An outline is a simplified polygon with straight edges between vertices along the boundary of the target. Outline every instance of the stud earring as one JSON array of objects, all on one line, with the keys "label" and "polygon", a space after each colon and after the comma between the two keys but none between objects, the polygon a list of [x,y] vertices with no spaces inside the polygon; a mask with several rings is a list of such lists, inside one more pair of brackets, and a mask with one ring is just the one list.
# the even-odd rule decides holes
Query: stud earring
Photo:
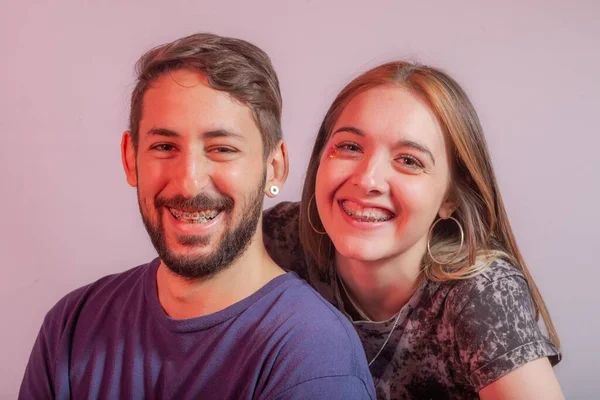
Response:
[{"label": "stud earring", "polygon": [[272,185],[271,187],[270,185],[269,192],[272,194],[270,195],[277,196],[279,193],[279,189],[276,185]]}]

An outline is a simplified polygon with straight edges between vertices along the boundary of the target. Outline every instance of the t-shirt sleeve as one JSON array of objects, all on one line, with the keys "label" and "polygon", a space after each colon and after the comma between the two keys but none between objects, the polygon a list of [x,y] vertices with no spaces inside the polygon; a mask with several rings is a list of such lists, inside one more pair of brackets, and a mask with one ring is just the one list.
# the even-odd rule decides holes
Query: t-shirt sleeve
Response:
[{"label": "t-shirt sleeve", "polygon": [[31,353],[20,388],[19,399],[54,399],[54,392],[52,378],[53,371],[52,368],[52,353],[48,338],[48,331],[45,323],[39,332]]},{"label": "t-shirt sleeve", "polygon": [[[69,315],[69,307],[73,301],[84,288],[82,288],[71,293],[62,299],[49,311],[45,317],[35,342],[25,371],[19,394],[19,399],[52,399],[58,396],[55,377],[56,373],[55,369],[58,362],[69,362],[66,360],[60,360],[60,339],[66,327],[66,322]],[[61,356],[65,358],[66,354]]]},{"label": "t-shirt sleeve", "polygon": [[293,400],[316,399],[341,400],[375,400],[374,391],[369,389],[365,382],[354,376],[332,376],[319,378],[303,382],[288,389],[272,398],[272,400]]},{"label": "t-shirt sleeve", "polygon": [[308,280],[307,265],[305,259],[305,254],[301,245],[299,235],[299,203],[295,202],[283,202],[263,212],[263,240],[268,253],[275,262],[281,267],[286,270],[295,272],[303,279]]},{"label": "t-shirt sleeve", "polygon": [[32,349],[20,388],[19,399],[45,399],[66,398],[70,397],[69,390],[69,377],[67,373],[69,361],[69,350],[63,343],[68,343],[73,329],[70,320],[88,286],[85,286],[74,291],[63,297],[46,315]]},{"label": "t-shirt sleeve", "polygon": [[510,275],[475,286],[475,290],[470,293],[469,300],[456,318],[454,330],[460,361],[471,383],[477,391],[517,368],[529,362],[542,357],[549,357],[552,364],[556,364],[560,359],[559,351],[542,333],[535,317],[535,311],[526,280],[521,275]]}]

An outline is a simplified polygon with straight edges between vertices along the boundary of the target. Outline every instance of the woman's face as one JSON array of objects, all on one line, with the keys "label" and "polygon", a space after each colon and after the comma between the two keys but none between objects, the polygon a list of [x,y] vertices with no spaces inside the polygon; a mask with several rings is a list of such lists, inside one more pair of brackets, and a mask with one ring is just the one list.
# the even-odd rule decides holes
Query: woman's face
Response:
[{"label": "woman's face", "polygon": [[410,251],[419,257],[425,253],[428,231],[437,214],[447,218],[453,208],[453,203],[447,196],[450,183],[450,160],[444,135],[433,113],[422,99],[406,89],[393,86],[379,86],[359,94],[348,103],[334,125],[331,136],[324,148],[316,178],[316,203],[323,225],[341,256],[362,261],[380,261],[396,257]]}]

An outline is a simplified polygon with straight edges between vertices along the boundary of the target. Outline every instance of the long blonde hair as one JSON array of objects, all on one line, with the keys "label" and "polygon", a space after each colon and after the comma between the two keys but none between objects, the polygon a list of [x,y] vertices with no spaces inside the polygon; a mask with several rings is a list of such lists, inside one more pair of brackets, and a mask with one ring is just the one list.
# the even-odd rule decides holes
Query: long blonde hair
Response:
[{"label": "long blonde hair", "polygon": [[323,149],[329,138],[334,124],[344,108],[355,96],[372,88],[383,85],[393,85],[410,90],[426,101],[435,115],[450,144],[452,152],[452,180],[450,189],[458,206],[454,215],[464,228],[465,244],[460,250],[460,238],[457,226],[444,220],[437,224],[430,240],[431,253],[441,264],[436,262],[426,253],[423,259],[423,270],[426,278],[439,282],[469,278],[482,272],[495,258],[505,258],[521,270],[529,286],[538,318],[542,317],[552,342],[559,348],[559,339],[543,299],[521,254],[515,240],[496,180],[480,121],[472,104],[459,84],[445,72],[435,68],[400,61],[380,65],[362,74],[347,85],[338,95],[327,112],[317,136],[304,182],[300,215],[300,238],[305,249],[318,265],[324,268],[333,262],[332,243],[327,234],[317,233],[314,228],[324,232],[314,201],[316,178]]}]

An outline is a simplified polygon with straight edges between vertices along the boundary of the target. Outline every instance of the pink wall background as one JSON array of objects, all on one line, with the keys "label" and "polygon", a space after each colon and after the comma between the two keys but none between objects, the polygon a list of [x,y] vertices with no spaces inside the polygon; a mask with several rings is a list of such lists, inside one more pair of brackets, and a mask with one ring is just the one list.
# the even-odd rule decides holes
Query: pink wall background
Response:
[{"label": "pink wall background", "polygon": [[0,242],[1,267],[0,294],[0,399],[15,398],[33,341],[47,310],[65,293],[107,274],[122,271],[150,260],[154,254],[138,214],[135,192],[126,185],[120,162],[119,141],[126,124],[127,104],[133,81],[133,64],[142,52],[155,45],[201,30],[248,39],[270,53],[281,80],[284,97],[284,130],[291,149],[291,174],[279,200],[299,200],[302,179],[316,130],[333,97],[345,82],[368,67],[397,58],[409,58],[445,68],[463,84],[480,113],[514,230],[562,337],[565,357],[556,370],[568,399],[590,399],[600,391],[598,376],[600,349],[599,295],[600,265],[597,260],[600,184],[598,115],[600,108],[600,2],[596,1],[381,1],[295,1],[257,0],[250,2],[214,1],[163,1],[45,2],[1,0],[0,9],[0,126],[3,141],[0,150],[1,209]]}]

